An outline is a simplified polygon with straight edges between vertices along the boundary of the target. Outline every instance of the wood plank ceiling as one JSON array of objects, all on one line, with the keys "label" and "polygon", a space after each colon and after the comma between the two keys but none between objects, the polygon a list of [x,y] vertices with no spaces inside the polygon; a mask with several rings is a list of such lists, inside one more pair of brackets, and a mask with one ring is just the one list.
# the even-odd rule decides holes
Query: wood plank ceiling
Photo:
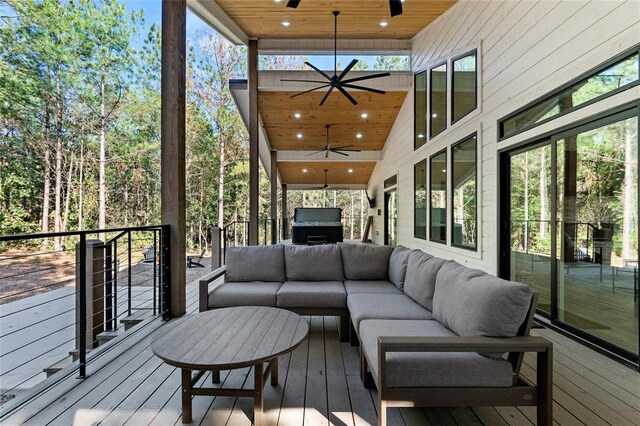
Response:
[{"label": "wood plank ceiling", "polygon": [[[287,0],[214,0],[218,5],[250,38],[272,39],[333,39],[333,10],[340,10],[338,39],[410,39],[453,5],[457,0],[408,0],[403,3],[404,14],[391,18],[388,0],[302,0],[297,9],[286,8]],[[259,112],[271,148],[280,151],[318,151],[326,144],[326,124],[331,124],[330,143],[334,146],[352,145],[362,151],[378,151],[382,150],[408,91],[389,91],[384,96],[355,90],[349,90],[359,104],[355,106],[337,91],[331,94],[324,106],[319,106],[325,90],[311,93],[292,99],[291,95],[309,88],[293,84],[291,91],[261,91],[259,95]],[[308,159],[302,153],[297,161],[278,162],[278,169],[282,183],[298,185],[321,186],[324,181],[324,168],[329,169],[329,184],[367,185],[376,162],[356,161],[332,153],[326,161],[324,156]],[[381,21],[388,23],[385,27],[380,26]],[[285,20],[289,26],[282,26]],[[341,162],[331,162],[332,158]]]},{"label": "wood plank ceiling", "polygon": [[[216,2],[225,12],[249,37],[264,38],[333,38],[333,18],[330,12],[334,10],[340,10],[339,37],[357,39],[377,38],[382,39],[410,39],[454,4],[457,0],[408,0],[403,3],[404,14],[391,18],[388,0],[303,0],[296,9],[286,7],[287,1],[261,0],[216,0]],[[382,19],[389,24],[385,27],[379,26]],[[286,20],[291,24],[286,27],[281,24]]]}]

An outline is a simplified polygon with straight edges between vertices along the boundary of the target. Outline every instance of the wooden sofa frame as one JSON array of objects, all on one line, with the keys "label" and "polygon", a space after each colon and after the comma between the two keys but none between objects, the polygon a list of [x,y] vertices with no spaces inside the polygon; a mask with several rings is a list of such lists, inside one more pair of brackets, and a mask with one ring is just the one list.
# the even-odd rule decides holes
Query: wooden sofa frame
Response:
[{"label": "wooden sofa frame", "polygon": [[[457,407],[480,406],[537,406],[537,425],[552,425],[552,343],[543,337],[529,336],[537,303],[538,295],[534,292],[527,316],[519,329],[516,337],[508,338],[473,337],[378,337],[378,397],[379,411],[378,426],[385,426],[387,422],[387,407]],[[512,387],[432,387],[390,388],[386,387],[386,355],[390,352],[479,352],[483,353],[508,352],[508,359],[512,364],[514,381]],[[537,356],[537,386],[519,375],[524,355],[528,352],[535,352]],[[361,346],[360,352],[361,366],[361,379],[366,387],[372,387],[374,382],[367,365],[367,359]]]},{"label": "wooden sofa frame", "polygon": [[[349,313],[347,308],[295,308],[283,307],[282,309],[290,310],[300,315],[309,316],[317,315],[320,316],[335,316],[339,317],[339,333],[341,341],[345,342],[349,341],[349,326],[350,322]],[[205,275],[199,281],[199,312],[204,312],[210,309],[208,303],[209,284],[224,276],[226,270],[225,265]]]}]

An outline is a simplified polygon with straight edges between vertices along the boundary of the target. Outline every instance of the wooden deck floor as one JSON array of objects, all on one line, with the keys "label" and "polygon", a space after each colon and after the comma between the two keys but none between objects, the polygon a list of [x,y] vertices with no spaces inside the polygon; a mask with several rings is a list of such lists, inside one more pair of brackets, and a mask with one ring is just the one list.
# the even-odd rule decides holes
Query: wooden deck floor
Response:
[{"label": "wooden deck floor", "polygon": [[[155,320],[142,326],[99,358],[89,363],[87,380],[78,380],[72,375],[61,380],[2,420],[2,424],[55,425],[124,425],[181,425],[179,371],[163,363],[151,353],[150,344],[156,336],[163,334],[170,325]],[[376,425],[376,392],[362,387],[358,374],[358,351],[347,343],[339,343],[335,318],[310,317],[310,336],[300,347],[280,361],[280,386],[265,388],[265,405],[267,425]],[[554,422],[560,425],[640,425],[640,374],[605,357],[567,338],[549,330],[535,330],[554,341]],[[535,423],[535,409],[531,407],[435,409],[395,409],[389,411],[390,425],[459,425],[474,424],[497,425],[523,425]],[[193,425],[251,425],[252,400],[224,397],[195,397],[193,405]],[[223,386],[250,387],[253,382],[251,369],[244,369],[222,374]],[[197,310],[197,289],[190,285],[187,296],[188,312]],[[529,378],[535,378],[535,363],[533,357],[527,357],[522,372]],[[211,387],[210,377],[206,374],[201,381]]]}]

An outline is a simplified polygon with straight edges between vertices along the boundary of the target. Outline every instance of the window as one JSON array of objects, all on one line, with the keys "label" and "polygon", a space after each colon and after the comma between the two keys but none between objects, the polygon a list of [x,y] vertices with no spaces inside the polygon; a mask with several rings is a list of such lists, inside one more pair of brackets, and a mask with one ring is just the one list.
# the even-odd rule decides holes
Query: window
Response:
[{"label": "window", "polygon": [[427,126],[426,117],[426,111],[427,107],[426,100],[426,71],[418,73],[414,75],[414,149],[418,149],[426,143]]},{"label": "window", "polygon": [[427,192],[426,187],[427,161],[424,160],[414,165],[414,236],[417,238],[426,239],[426,210],[427,206],[426,197]]},{"label": "window", "polygon": [[639,83],[639,60],[638,47],[635,47],[632,54],[626,53],[593,70],[553,92],[498,121],[501,140],[518,133],[527,130],[561,115],[585,106],[596,101],[624,90]]},{"label": "window", "polygon": [[452,208],[453,212],[452,231],[452,245],[473,250],[477,249],[477,138],[475,134],[452,146]]},{"label": "window", "polygon": [[447,205],[447,155],[446,149],[430,158],[430,190],[429,199],[430,225],[430,240],[435,242],[446,243],[447,234],[446,229]]},{"label": "window", "polygon": [[384,183],[384,188],[386,189],[393,186],[397,185],[397,175],[393,175],[385,180]]},{"label": "window", "polygon": [[452,61],[452,123],[454,123],[476,109],[477,103],[477,58],[476,51]]},{"label": "window", "polygon": [[430,128],[430,137],[434,137],[446,129],[447,125],[447,116],[446,112],[447,108],[447,64],[445,63],[431,69],[430,74],[430,114],[429,118]]}]

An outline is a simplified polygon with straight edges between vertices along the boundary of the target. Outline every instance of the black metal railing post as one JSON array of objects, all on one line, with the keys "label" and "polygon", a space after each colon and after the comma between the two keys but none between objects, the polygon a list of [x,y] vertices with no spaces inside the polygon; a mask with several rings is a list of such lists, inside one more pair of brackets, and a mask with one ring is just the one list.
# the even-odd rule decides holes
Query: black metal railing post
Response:
[{"label": "black metal railing post", "polygon": [[156,268],[157,266],[156,261],[158,252],[157,241],[157,230],[153,230],[153,235],[154,259],[153,262],[153,315],[156,316],[157,306],[156,300],[157,296],[156,284],[157,278],[157,273]]},{"label": "black metal railing post", "polygon": [[162,225],[162,286],[163,302],[162,306],[163,314],[163,319],[167,320],[170,319],[170,288],[171,284],[170,279],[170,237],[169,238],[170,229],[170,225]]},{"label": "black metal railing post", "polygon": [[277,244],[278,233],[277,226],[277,220],[275,219],[271,219],[271,244]]},{"label": "black metal railing post", "polygon": [[131,246],[131,231],[127,231],[128,247],[128,302],[128,315],[131,316],[132,312],[132,268],[131,261],[132,263],[131,251],[132,247]]},{"label": "black metal railing post", "polygon": [[112,326],[113,316],[113,302],[112,298],[113,292],[113,270],[112,247],[112,243],[108,243],[104,246],[105,252],[105,257],[104,262],[106,266],[105,271],[105,329],[109,331],[113,330]]},{"label": "black metal railing post", "polygon": [[79,358],[79,374],[78,378],[84,379],[86,376],[86,348],[87,344],[86,340],[87,324],[86,318],[87,314],[86,301],[87,296],[86,281],[87,268],[86,261],[86,234],[81,233],[79,243],[79,273],[80,277],[79,282],[79,337],[79,346],[78,350]]}]

